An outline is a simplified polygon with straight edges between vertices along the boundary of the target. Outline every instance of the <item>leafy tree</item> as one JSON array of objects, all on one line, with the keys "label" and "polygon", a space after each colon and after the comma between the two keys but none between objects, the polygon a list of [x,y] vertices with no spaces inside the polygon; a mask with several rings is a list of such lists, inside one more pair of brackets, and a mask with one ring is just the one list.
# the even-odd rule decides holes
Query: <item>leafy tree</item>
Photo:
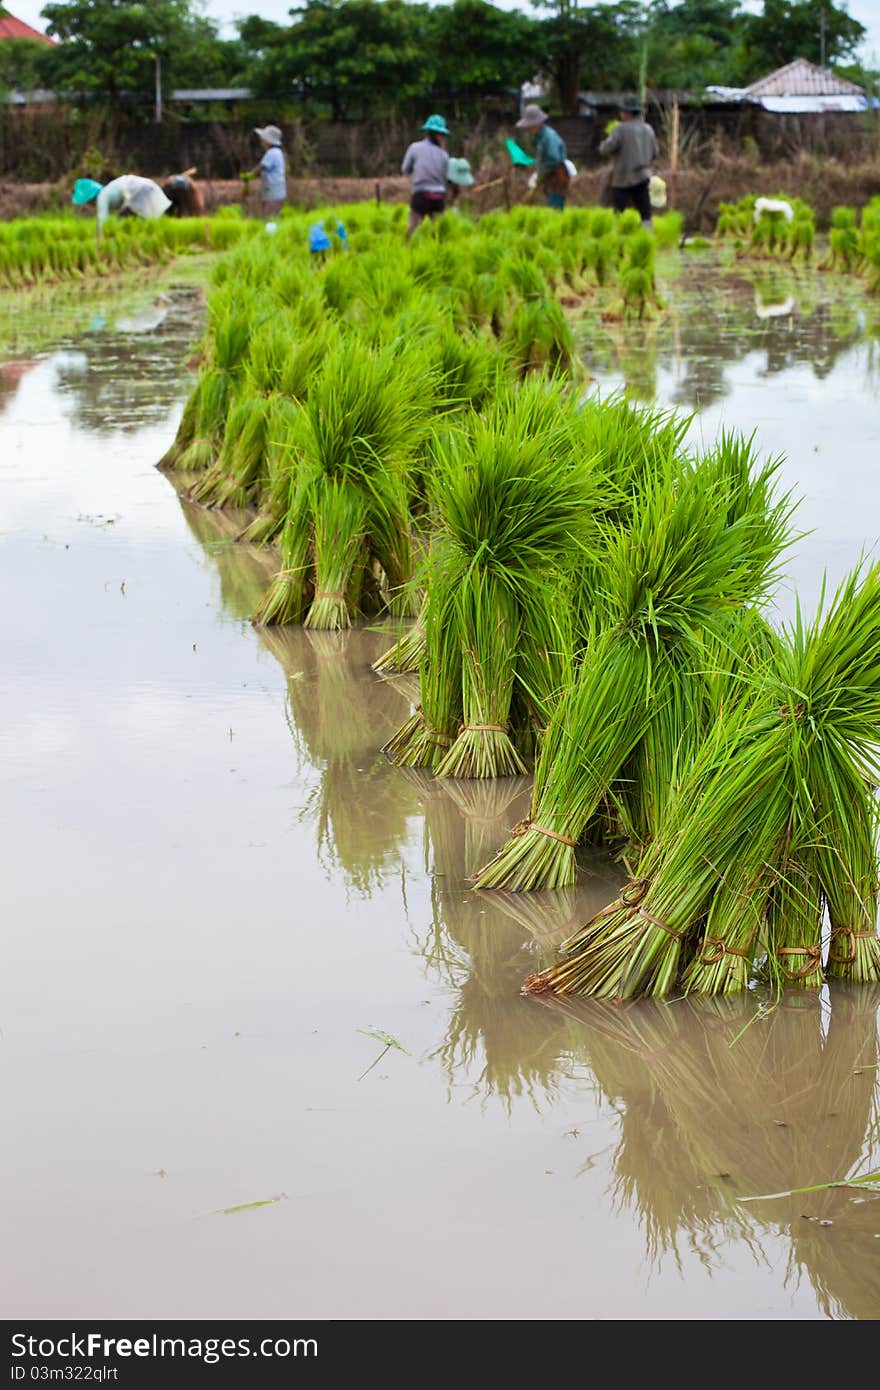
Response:
[{"label": "leafy tree", "polygon": [[[14,90],[29,91],[44,85],[43,75],[47,65],[46,55],[51,51],[48,46],[39,42],[22,39],[0,40],[0,91]],[[0,5],[0,18],[3,12]]]},{"label": "leafy tree", "polygon": [[[540,24],[539,68],[552,80],[564,115],[577,115],[579,91],[586,85],[597,89],[636,85],[638,71],[637,38],[643,24],[643,7],[635,0],[621,0],[615,4],[587,7],[579,5],[577,0],[552,0],[553,14]],[[548,8],[545,0],[532,0],[542,8]]]},{"label": "leafy tree", "polygon": [[827,65],[851,59],[866,33],[865,27],[849,15],[845,8],[834,4],[832,0],[764,0],[762,14],[744,16],[742,20],[742,54],[743,80],[751,82],[800,56],[818,65],[822,58],[822,33],[824,27],[824,56]]},{"label": "leafy tree", "polygon": [[647,79],[649,87],[699,90],[711,83],[732,84],[735,80],[737,57],[736,43],[743,14],[739,0],[679,0],[678,4],[666,0],[653,0],[647,12],[644,39],[647,50]]},{"label": "leafy tree", "polygon": [[440,5],[430,11],[427,36],[429,46],[426,61],[436,92],[450,96],[471,91],[489,92],[518,87],[534,75],[536,48],[540,23],[514,10],[503,10],[482,0],[455,0],[452,5]]},{"label": "leafy tree", "polygon": [[61,41],[46,62],[54,88],[84,94],[105,94],[114,99],[122,94],[147,95],[153,91],[156,58],[161,59],[163,82],[166,86],[215,81],[225,65],[225,46],[218,39],[215,24],[198,13],[193,0],[51,0],[42,11],[50,35]]},{"label": "leafy tree", "polygon": [[425,4],[409,4],[404,0],[307,0],[304,7],[290,11],[295,23],[276,34],[249,21],[239,29],[245,45],[259,44],[263,57],[253,75],[257,95],[278,97],[298,91],[330,111],[335,119],[360,116],[367,112],[397,107],[423,95],[432,84],[429,38],[430,12]]}]

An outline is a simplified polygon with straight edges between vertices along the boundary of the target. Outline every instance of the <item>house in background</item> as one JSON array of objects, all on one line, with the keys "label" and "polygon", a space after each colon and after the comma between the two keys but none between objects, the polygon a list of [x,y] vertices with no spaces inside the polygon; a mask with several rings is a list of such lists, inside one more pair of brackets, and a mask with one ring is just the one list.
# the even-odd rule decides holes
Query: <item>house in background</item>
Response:
[{"label": "house in background", "polygon": [[777,114],[815,114],[829,112],[858,113],[877,106],[877,98],[870,99],[862,87],[802,58],[798,58],[744,88],[708,86],[706,93],[717,101],[752,105]]},{"label": "house in background", "polygon": [[9,40],[20,40],[37,42],[55,47],[55,41],[14,16],[0,3],[0,41]]}]

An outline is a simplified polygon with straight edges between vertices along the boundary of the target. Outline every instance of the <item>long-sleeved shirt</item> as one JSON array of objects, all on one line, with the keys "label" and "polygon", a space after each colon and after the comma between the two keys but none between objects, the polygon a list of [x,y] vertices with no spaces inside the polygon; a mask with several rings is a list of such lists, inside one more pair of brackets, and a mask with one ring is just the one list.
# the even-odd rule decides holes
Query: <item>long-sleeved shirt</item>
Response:
[{"label": "long-sleeved shirt", "polygon": [[651,164],[658,156],[659,151],[654,131],[648,124],[640,119],[634,119],[619,122],[598,148],[601,155],[614,155],[611,186],[620,188],[631,187],[642,183],[649,179],[651,174]]},{"label": "long-sleeved shirt", "polygon": [[110,213],[127,209],[143,218],[154,218],[162,215],[171,205],[171,201],[154,181],[137,175],[127,174],[115,179],[100,189],[96,201],[97,224],[99,233]]},{"label": "long-sleeved shirt", "polygon": [[535,139],[536,162],[538,178],[542,178],[548,174],[567,158],[567,151],[565,143],[561,136],[551,127],[545,123],[539,129]]},{"label": "long-sleeved shirt", "polygon": [[261,198],[263,202],[271,202],[282,201],[286,199],[286,172],[284,154],[279,146],[271,146],[265,150],[259,164],[261,184]]},{"label": "long-sleeved shirt", "polygon": [[446,189],[449,156],[444,148],[426,138],[410,145],[406,151],[401,167],[402,174],[411,174],[411,187],[413,192],[445,193]]}]

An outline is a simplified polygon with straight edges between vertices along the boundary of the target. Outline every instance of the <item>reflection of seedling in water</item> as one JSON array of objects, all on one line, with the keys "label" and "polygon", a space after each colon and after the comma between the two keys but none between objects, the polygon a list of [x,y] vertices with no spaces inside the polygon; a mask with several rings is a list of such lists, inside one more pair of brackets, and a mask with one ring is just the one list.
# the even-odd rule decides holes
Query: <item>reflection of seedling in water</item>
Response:
[{"label": "reflection of seedling in water", "polygon": [[[739,1198],[743,1202],[756,1202],[839,1188],[862,1188],[868,1191],[880,1194],[880,1170],[860,1176],[794,1188],[778,1192]],[[820,1224],[832,1224],[829,1220]]]},{"label": "reflection of seedling in water", "polygon": [[410,1055],[408,1051],[393,1035],[377,1029],[356,1029],[359,1033],[372,1038],[384,1044],[383,1049],[369,1066],[357,1079],[359,1081],[373,1069],[392,1048],[399,1050],[406,1055]]}]

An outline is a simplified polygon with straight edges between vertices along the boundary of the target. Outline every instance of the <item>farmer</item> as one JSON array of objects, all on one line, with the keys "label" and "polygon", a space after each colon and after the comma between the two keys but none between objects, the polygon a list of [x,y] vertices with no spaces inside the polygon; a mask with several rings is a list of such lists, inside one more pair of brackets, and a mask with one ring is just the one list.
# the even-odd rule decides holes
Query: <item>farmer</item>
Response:
[{"label": "farmer", "polygon": [[204,202],[201,192],[193,179],[196,169],[192,167],[181,173],[172,175],[163,182],[162,189],[171,202],[171,207],[168,215],[174,217],[201,216],[204,212]]},{"label": "farmer", "polygon": [[567,164],[567,152],[565,142],[548,123],[548,115],[537,105],[527,104],[515,128],[528,133],[536,132],[534,141],[537,181],[545,196],[546,206],[563,211],[570,180],[570,173]]},{"label": "farmer", "polygon": [[251,172],[251,178],[259,173],[261,184],[261,197],[263,216],[269,218],[276,217],[287,198],[285,157],[281,147],[282,138],[280,129],[274,125],[268,125],[263,128],[253,128],[263,147],[263,154],[258,164]]},{"label": "farmer", "polygon": [[652,227],[652,207],[649,190],[652,163],[658,156],[658,145],[654,131],[642,118],[640,101],[635,96],[625,96],[621,101],[619,122],[599,146],[600,155],[614,155],[611,179],[612,206],[619,213],[632,206],[639,212],[644,226]]},{"label": "farmer", "polygon": [[136,215],[146,219],[152,219],[163,215],[171,205],[171,201],[153,180],[132,174],[125,174],[104,185],[90,179],[77,179],[71,200],[77,205],[82,205],[96,198],[97,232],[100,237],[106,218],[115,212],[119,216]]},{"label": "farmer", "polygon": [[411,194],[407,236],[411,236],[425,217],[434,217],[445,211],[449,162],[449,156],[445,148],[446,138],[450,133],[443,117],[432,113],[422,126],[426,138],[409,145],[402,161],[401,173],[411,175]]}]

